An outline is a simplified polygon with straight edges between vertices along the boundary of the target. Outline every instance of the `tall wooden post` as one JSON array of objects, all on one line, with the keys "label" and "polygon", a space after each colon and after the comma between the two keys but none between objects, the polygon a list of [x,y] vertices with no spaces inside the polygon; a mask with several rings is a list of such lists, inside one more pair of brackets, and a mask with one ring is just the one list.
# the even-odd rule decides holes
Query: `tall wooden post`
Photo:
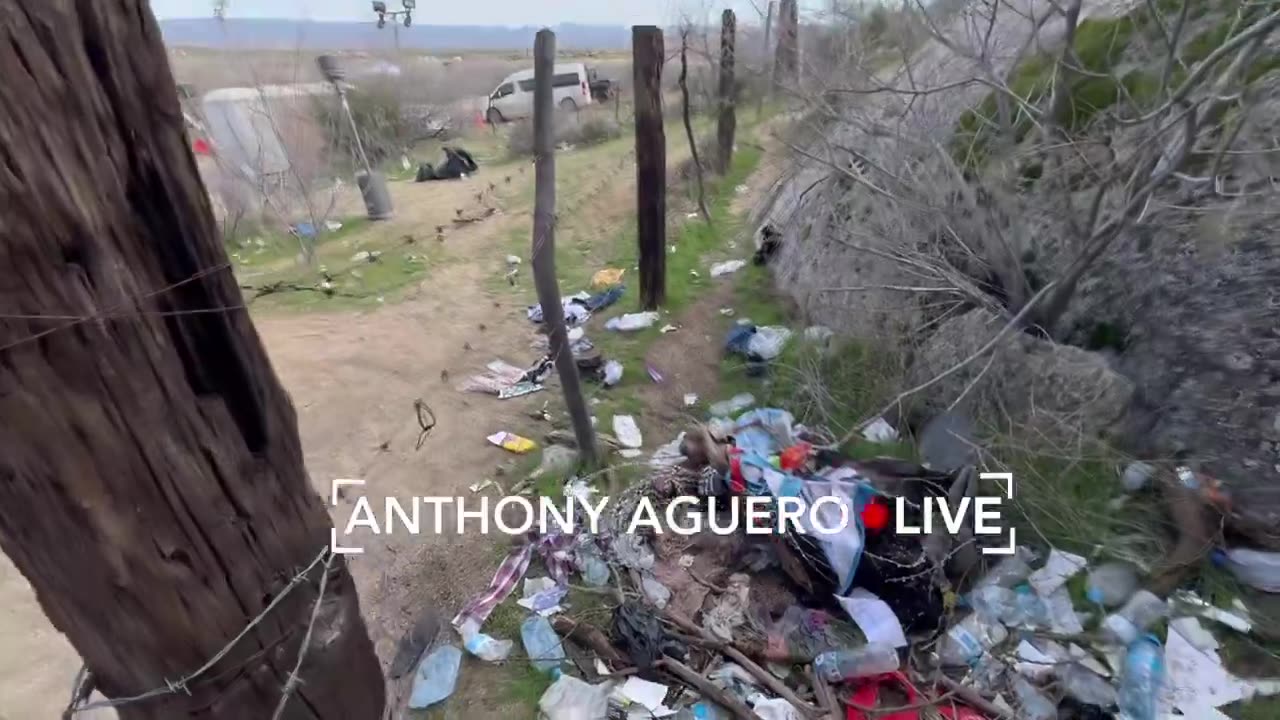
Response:
[{"label": "tall wooden post", "polygon": [[[342,556],[323,563],[330,542],[331,520],[305,469],[293,406],[275,374],[246,310],[189,145],[161,34],[147,0],[69,0],[53,3],[9,3],[0,16],[0,172],[0,266],[0,546],[31,584],[45,613],[81,656],[102,695],[118,701],[121,720],[271,718],[289,685],[284,717],[294,720],[380,718],[385,706],[384,681]],[[298,685],[289,680],[300,657]]]},{"label": "tall wooden post", "polygon": [[583,464],[592,469],[598,466],[595,438],[568,336],[555,268],[556,181],[554,128],[556,108],[553,93],[553,81],[556,45],[554,32],[545,28],[536,34],[534,46],[534,66],[535,76],[533,125],[535,160],[535,200],[531,260],[537,294],[548,333],[550,351],[558,373]]},{"label": "tall wooden post", "polygon": [[725,9],[722,14],[721,48],[719,82],[719,111],[717,129],[718,153],[716,158],[720,174],[726,174],[731,166],[736,127],[735,37],[736,33],[736,18],[732,9]]},{"label": "tall wooden post", "polygon": [[641,307],[647,310],[654,310],[665,301],[666,246],[665,227],[666,197],[666,151],[662,108],[661,77],[665,56],[663,30],[654,26],[633,26],[633,84],[634,88],[637,183],[637,217]]},{"label": "tall wooden post", "polygon": [[774,69],[774,83],[775,87],[794,86],[798,79],[798,9],[796,0],[780,0],[779,10],[778,37]]},{"label": "tall wooden post", "polygon": [[764,87],[760,89],[760,93],[757,104],[757,120],[762,119],[765,99],[772,96],[772,79],[774,64],[773,56],[770,52],[771,42],[771,35],[777,4],[776,0],[770,0],[765,21],[764,38],[761,56],[762,68],[762,75],[760,81]]}]

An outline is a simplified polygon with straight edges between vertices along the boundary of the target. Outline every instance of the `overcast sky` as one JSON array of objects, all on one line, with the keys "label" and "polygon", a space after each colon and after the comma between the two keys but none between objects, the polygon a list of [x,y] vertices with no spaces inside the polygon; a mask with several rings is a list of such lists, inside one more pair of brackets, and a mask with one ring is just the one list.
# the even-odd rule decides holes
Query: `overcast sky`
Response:
[{"label": "overcast sky", "polygon": [[[742,23],[756,16],[751,0],[472,0],[468,2],[443,2],[439,0],[418,0],[418,8],[414,13],[414,21],[421,24],[446,25],[552,25],[563,22],[620,25],[643,24],[664,24],[676,21],[682,12],[706,8],[718,12],[726,7],[735,8]],[[291,18],[317,20],[368,20],[373,17],[369,0],[229,0],[228,18]],[[213,0],[151,0],[152,9],[159,19],[205,17],[212,17]],[[800,0],[801,7],[820,6],[821,0]],[[400,9],[402,0],[385,0],[389,9]],[[759,7],[767,8],[767,0],[754,0]]]}]

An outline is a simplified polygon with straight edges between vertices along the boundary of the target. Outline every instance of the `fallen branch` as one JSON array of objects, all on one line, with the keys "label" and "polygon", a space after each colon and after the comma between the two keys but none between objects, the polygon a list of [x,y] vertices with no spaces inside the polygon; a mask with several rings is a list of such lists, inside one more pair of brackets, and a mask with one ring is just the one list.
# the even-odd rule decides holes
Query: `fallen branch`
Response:
[{"label": "fallen branch", "polygon": [[566,640],[571,640],[588,648],[613,667],[621,667],[627,665],[627,660],[600,629],[588,624],[579,622],[562,615],[558,615],[553,618],[551,623],[554,630]]},{"label": "fallen branch", "polygon": [[655,666],[672,674],[714,702],[728,710],[741,720],[763,720],[760,716],[738,699],[719,688],[684,664],[670,657],[666,657],[657,661]]}]

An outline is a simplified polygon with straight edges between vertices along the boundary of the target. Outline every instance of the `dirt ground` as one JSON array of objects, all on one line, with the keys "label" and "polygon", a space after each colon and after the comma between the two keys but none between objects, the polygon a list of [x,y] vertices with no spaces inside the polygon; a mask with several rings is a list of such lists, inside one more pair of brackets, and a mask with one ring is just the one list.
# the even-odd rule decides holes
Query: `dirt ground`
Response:
[{"label": "dirt ground", "polygon": [[[401,300],[366,312],[260,312],[254,319],[276,370],[296,405],[307,466],[317,491],[327,498],[333,478],[366,479],[362,493],[379,509],[385,496],[474,497],[468,487],[489,477],[510,484],[500,473],[514,464],[512,456],[484,441],[487,434],[503,429],[538,437],[547,429],[529,416],[548,399],[546,393],[506,401],[457,391],[458,382],[496,358],[524,366],[538,357],[530,345],[536,334],[519,304],[495,280],[503,273],[512,238],[529,229],[532,175],[511,163],[453,183],[393,184],[398,217],[364,231],[387,238],[409,233],[432,237],[435,225],[449,225],[456,210],[498,179],[492,201],[501,211],[483,222],[450,229],[439,261]],[[445,619],[488,582],[504,551],[501,541],[474,533],[431,535],[426,527],[420,536],[354,534],[344,543],[364,546],[365,554],[349,557],[368,627],[382,661],[388,664],[398,638],[425,606],[439,608]],[[71,646],[44,618],[25,579],[5,560],[0,560],[0,709],[0,720],[54,717],[63,709],[79,661]],[[579,222],[608,233],[630,220],[635,186],[626,142],[570,153],[561,160],[560,207],[580,209],[560,222],[568,236]],[[728,285],[691,307],[680,320],[687,330],[667,336],[651,350],[677,381],[642,399],[666,421],[680,417],[682,392],[713,392],[718,345],[709,329]],[[494,670],[477,662],[464,667],[458,694],[467,698],[466,708],[450,709],[445,716],[522,718],[529,708],[512,704]],[[438,421],[419,449],[414,400],[424,400]],[[336,526],[347,523],[357,492],[352,490],[333,512]],[[526,257],[521,280],[531,284]]]}]

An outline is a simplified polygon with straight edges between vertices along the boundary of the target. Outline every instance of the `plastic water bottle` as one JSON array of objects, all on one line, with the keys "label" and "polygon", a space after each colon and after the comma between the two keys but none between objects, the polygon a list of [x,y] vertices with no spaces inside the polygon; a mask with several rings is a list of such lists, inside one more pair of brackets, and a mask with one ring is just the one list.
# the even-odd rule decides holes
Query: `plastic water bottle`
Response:
[{"label": "plastic water bottle", "polygon": [[1135,569],[1126,563],[1114,562],[1099,565],[1090,572],[1087,578],[1086,594],[1090,601],[1108,608],[1119,606],[1131,597],[1138,590],[1139,579]]},{"label": "plastic water bottle", "polygon": [[1102,622],[1101,631],[1106,639],[1116,644],[1128,646],[1136,640],[1152,625],[1167,614],[1168,608],[1166,601],[1146,590],[1138,590],[1120,610],[1107,616]]},{"label": "plastic water bottle", "polygon": [[408,706],[412,709],[423,709],[442,701],[449,697],[455,690],[463,653],[457,648],[450,645],[444,645],[437,648],[421,660],[413,679]]},{"label": "plastic water bottle", "polygon": [[1157,713],[1157,697],[1164,678],[1165,671],[1162,648],[1159,640],[1155,636],[1147,635],[1140,638],[1130,645],[1123,665],[1118,700],[1121,716],[1125,720],[1155,720]]},{"label": "plastic water bottle", "polygon": [[1029,585],[1024,584],[1017,587],[1014,592],[1015,600],[1014,610],[1005,621],[1007,625],[1033,628],[1048,627],[1050,623],[1050,613],[1047,604],[1032,589]]},{"label": "plastic water bottle", "polygon": [[566,659],[561,638],[557,635],[546,618],[538,615],[533,615],[524,621],[521,627],[521,636],[527,654],[532,665],[541,672],[551,674],[554,679],[559,676],[561,663]]},{"label": "plastic water bottle", "polygon": [[1060,666],[1056,673],[1062,689],[1067,695],[1084,704],[1108,708],[1117,703],[1117,691],[1112,684],[1092,671],[1075,662],[1064,666]]},{"label": "plastic water bottle", "polygon": [[1260,551],[1246,548],[1214,550],[1213,559],[1215,565],[1226,568],[1240,581],[1264,592],[1271,593],[1280,593],[1280,553]]},{"label": "plastic water bottle", "polygon": [[1008,637],[1008,630],[996,620],[985,618],[977,613],[973,613],[959,623],[950,628],[939,645],[938,655],[943,664],[955,666],[976,664],[988,650]]},{"label": "plastic water bottle", "polygon": [[992,585],[1008,588],[1012,588],[1026,581],[1033,571],[1030,565],[1032,558],[1029,551],[1019,546],[1012,556],[1003,559],[978,581],[975,587],[982,587]]},{"label": "plastic water bottle", "polygon": [[823,652],[815,658],[814,665],[819,674],[832,683],[838,683],[852,679],[883,674],[899,670],[900,660],[896,648],[884,643],[871,643],[860,648],[855,649]]},{"label": "plastic water bottle", "polygon": [[967,596],[966,600],[975,613],[987,620],[1003,621],[1012,611],[1016,604],[1016,593],[1011,589],[992,584],[976,588]]},{"label": "plastic water bottle", "polygon": [[1022,720],[1057,720],[1058,716],[1057,707],[1033,685],[1020,675],[1014,674],[1011,681],[1013,691],[1019,711],[1018,717]]}]

